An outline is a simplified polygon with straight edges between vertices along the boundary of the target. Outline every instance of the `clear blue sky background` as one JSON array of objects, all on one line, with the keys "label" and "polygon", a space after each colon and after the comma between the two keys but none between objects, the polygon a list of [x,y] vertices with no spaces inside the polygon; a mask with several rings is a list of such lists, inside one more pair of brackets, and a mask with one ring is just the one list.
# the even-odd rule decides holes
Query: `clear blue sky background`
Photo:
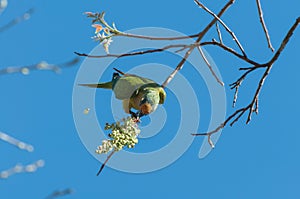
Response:
[{"label": "clear blue sky background", "polygon": [[[100,177],[94,176],[101,164],[89,154],[81,142],[75,128],[72,113],[72,93],[75,77],[80,64],[62,71],[61,76],[45,71],[32,72],[28,77],[20,74],[3,75],[0,79],[1,98],[0,109],[0,130],[33,145],[36,151],[28,153],[1,141],[0,146],[0,171],[12,167],[17,163],[27,164],[39,159],[44,159],[46,163],[45,167],[32,174],[18,174],[0,182],[0,198],[43,198],[55,190],[70,188],[74,189],[75,193],[64,198],[115,198],[119,197],[132,198],[250,198],[299,198],[300,174],[299,146],[300,138],[298,125],[300,108],[299,103],[300,97],[298,88],[300,37],[300,32],[298,28],[293,37],[274,67],[264,86],[260,98],[260,114],[254,117],[249,125],[244,124],[244,118],[233,127],[225,128],[215,150],[203,160],[198,159],[198,152],[203,138],[197,138],[186,153],[173,164],[161,170],[145,174],[129,174],[106,168]],[[196,6],[192,0],[115,1],[93,1],[18,1],[10,0],[8,7],[0,17],[0,26],[32,7],[36,10],[30,20],[23,22],[0,34],[0,69],[10,66],[30,65],[45,60],[50,63],[61,63],[74,57],[73,51],[90,52],[97,44],[90,39],[93,33],[90,22],[82,13],[86,11],[107,11],[107,21],[115,21],[120,30],[151,26],[168,28],[188,34],[194,34],[201,30],[211,17]],[[263,62],[267,61],[272,55],[267,46],[263,32],[259,23],[255,1],[237,1],[224,16],[224,21],[233,29],[251,58]],[[265,17],[274,47],[277,49],[286,32],[300,14],[300,2],[296,0],[289,0],[284,2],[262,1]],[[232,113],[231,105],[232,93],[228,85],[237,79],[240,74],[237,69],[245,64],[216,48],[210,47],[206,49],[214,59],[226,84],[228,106],[227,113]],[[246,104],[259,76],[259,72],[252,75],[249,81],[244,82],[238,107]],[[218,11],[225,2],[215,1],[203,1],[213,11]],[[215,37],[215,31],[210,31],[205,40]],[[209,120],[210,114],[201,113],[202,120]],[[170,123],[176,123],[178,118],[172,116]],[[231,38],[224,35],[224,39],[230,43]],[[125,59],[129,69],[131,59]],[[184,68],[182,73],[188,76],[188,70]],[[166,102],[166,106],[172,106],[172,100]],[[176,62],[170,60],[170,66],[175,66]],[[111,74],[107,73],[104,78],[109,79]],[[97,93],[110,96],[108,92]],[[143,61],[143,57],[136,57],[137,60]],[[165,131],[172,132],[171,126]],[[156,140],[153,144],[162,145]],[[207,128],[200,126],[199,131]]]}]

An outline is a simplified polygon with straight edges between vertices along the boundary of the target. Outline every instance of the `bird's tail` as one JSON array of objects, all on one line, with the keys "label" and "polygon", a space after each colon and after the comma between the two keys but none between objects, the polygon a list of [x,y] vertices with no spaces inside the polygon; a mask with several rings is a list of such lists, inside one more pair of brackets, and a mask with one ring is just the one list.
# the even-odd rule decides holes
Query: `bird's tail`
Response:
[{"label": "bird's tail", "polygon": [[79,84],[80,86],[84,86],[92,88],[101,88],[108,89],[112,89],[112,82],[107,82],[103,83],[91,84]]},{"label": "bird's tail", "polygon": [[123,75],[125,75],[125,73],[116,68],[112,68],[120,74]]}]

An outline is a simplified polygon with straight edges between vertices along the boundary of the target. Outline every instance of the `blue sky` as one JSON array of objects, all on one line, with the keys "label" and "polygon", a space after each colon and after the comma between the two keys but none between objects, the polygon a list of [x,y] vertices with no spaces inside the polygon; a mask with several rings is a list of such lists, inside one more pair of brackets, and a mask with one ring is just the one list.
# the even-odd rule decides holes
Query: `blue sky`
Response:
[{"label": "blue sky", "polygon": [[[290,42],[274,66],[264,85],[260,98],[260,111],[258,115],[254,115],[249,125],[244,125],[245,117],[235,125],[224,129],[215,149],[204,159],[198,159],[198,152],[204,138],[198,136],[188,149],[177,161],[165,168],[154,172],[138,174],[122,172],[106,167],[100,177],[95,176],[100,164],[86,149],[80,139],[74,122],[72,110],[72,93],[77,74],[84,58],[74,67],[64,69],[60,75],[47,71],[32,71],[30,75],[14,74],[2,75],[0,79],[1,97],[0,130],[25,142],[32,144],[35,148],[33,153],[19,150],[13,146],[1,141],[0,148],[0,171],[13,167],[17,163],[28,164],[39,159],[45,160],[45,166],[34,173],[17,174],[0,181],[0,198],[44,198],[53,191],[71,188],[76,192],[64,198],[92,198],[107,197],[116,198],[121,196],[135,198],[182,198],[295,198],[299,197],[300,140],[298,122],[300,108],[299,103],[300,95],[298,89],[300,31],[297,29]],[[82,13],[86,11],[98,12],[107,11],[107,21],[116,23],[119,30],[129,30],[134,28],[155,27],[171,29],[188,35],[199,32],[212,17],[197,7],[193,1],[157,1],[145,2],[133,0],[129,1],[56,1],[16,1],[10,0],[6,10],[1,14],[0,26],[33,7],[35,11],[30,20],[23,22],[0,34],[0,69],[10,66],[22,66],[34,64],[44,60],[50,63],[62,63],[75,57],[74,51],[89,53],[97,44],[89,38],[94,35],[89,20]],[[250,57],[260,62],[267,62],[273,54],[267,47],[263,32],[259,23],[255,1],[237,1],[223,17],[228,26],[234,31]],[[262,2],[265,18],[274,48],[277,49],[289,28],[299,15],[300,1],[289,0],[284,3]],[[158,149],[170,141],[176,132],[181,112],[175,93],[167,90],[168,97],[164,106],[167,114],[166,125],[158,135],[141,141],[133,151],[142,152]],[[228,86],[241,75],[237,68],[248,66],[234,57],[214,47],[207,47],[206,49],[218,67],[224,81],[227,100],[227,114],[233,113],[231,106],[233,93]],[[200,102],[201,121],[198,131],[206,130],[211,116],[209,95],[203,79],[193,73],[193,69],[184,66],[181,74],[190,81]],[[179,59],[165,54],[155,54],[117,60],[116,65],[124,66],[123,70],[130,70],[134,66],[155,62],[174,67]],[[96,90],[96,111],[100,123],[111,122],[112,116],[110,107],[111,93],[107,91]],[[261,71],[257,71],[242,85],[237,108],[247,104],[256,86]],[[218,11],[225,2],[213,1],[203,1],[212,11]],[[111,79],[112,70],[107,70],[100,79],[104,81]],[[213,28],[206,36],[204,40],[210,40],[217,36]],[[230,38],[223,29],[224,42],[234,46]],[[114,41],[111,50],[118,49],[118,43]],[[151,125],[149,118],[145,118],[143,123]]]}]

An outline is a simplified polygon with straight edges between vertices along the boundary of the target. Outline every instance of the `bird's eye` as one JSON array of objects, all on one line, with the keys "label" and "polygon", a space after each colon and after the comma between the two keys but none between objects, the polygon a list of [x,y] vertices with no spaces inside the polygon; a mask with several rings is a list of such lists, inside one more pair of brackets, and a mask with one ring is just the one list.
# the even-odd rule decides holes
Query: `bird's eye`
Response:
[{"label": "bird's eye", "polygon": [[146,103],[146,99],[144,98],[142,98],[140,102],[140,106],[141,105],[145,103]]}]

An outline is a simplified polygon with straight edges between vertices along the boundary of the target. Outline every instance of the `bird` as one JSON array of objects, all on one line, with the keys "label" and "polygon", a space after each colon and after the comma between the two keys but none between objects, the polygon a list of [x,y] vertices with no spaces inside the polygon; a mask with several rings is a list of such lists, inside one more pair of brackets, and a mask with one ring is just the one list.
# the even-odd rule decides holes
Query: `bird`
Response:
[{"label": "bird", "polygon": [[[114,92],[116,99],[122,100],[124,112],[130,115],[135,118],[138,119],[153,112],[158,108],[158,104],[163,104],[166,98],[166,93],[163,86],[150,79],[138,76],[139,75],[129,74],[125,73],[115,68],[113,69],[118,72],[114,72],[113,75],[112,80],[108,82],[101,83],[83,84],[78,85],[93,88],[97,88],[110,89]],[[132,109],[138,110],[137,112],[133,112]]]}]

